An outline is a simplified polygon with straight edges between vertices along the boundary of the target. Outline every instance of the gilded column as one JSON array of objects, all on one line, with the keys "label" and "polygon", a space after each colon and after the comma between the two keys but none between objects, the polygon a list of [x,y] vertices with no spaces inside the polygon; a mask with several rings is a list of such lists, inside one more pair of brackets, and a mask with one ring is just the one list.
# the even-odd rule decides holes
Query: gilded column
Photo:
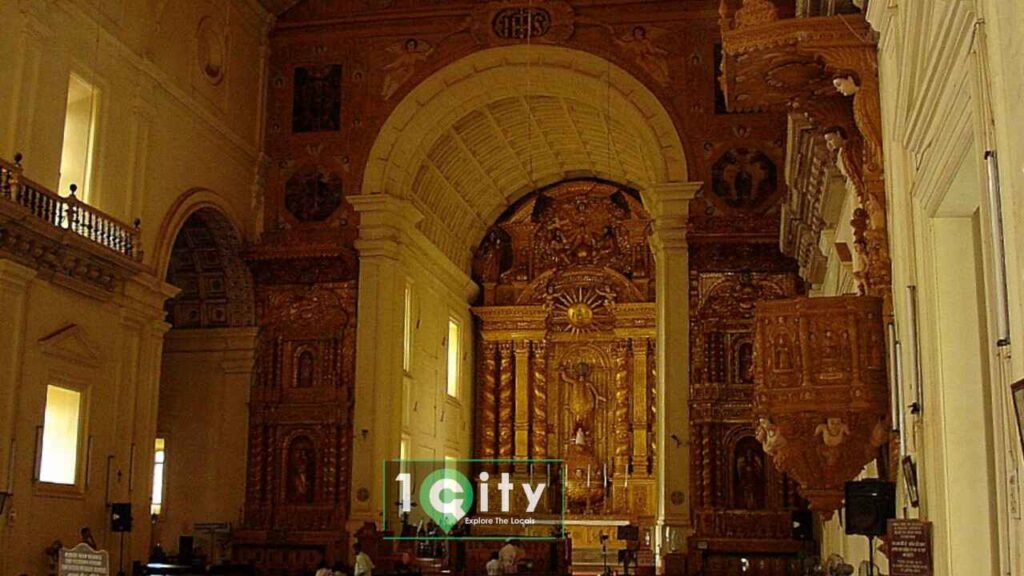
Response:
[{"label": "gilded column", "polygon": [[514,396],[513,347],[513,342],[501,342],[498,346],[500,358],[498,393],[498,458],[513,458],[513,447],[513,400]]},{"label": "gilded column", "polygon": [[530,344],[529,340],[519,340],[514,343],[515,371],[515,407],[514,430],[515,434],[514,451],[516,459],[525,459],[529,457],[530,407],[530,388],[529,384],[530,376],[530,366],[529,362]]},{"label": "gilded column", "polygon": [[632,368],[633,378],[633,457],[634,471],[639,474],[646,473],[648,465],[648,387],[647,378],[648,338],[641,338],[632,340],[633,358],[633,364]]},{"label": "gilded column", "polygon": [[532,386],[532,442],[533,446],[532,458],[547,458],[547,434],[548,394],[546,344],[542,341],[533,341]]},{"label": "gilded column", "polygon": [[497,414],[498,408],[497,401],[498,367],[497,359],[498,349],[497,343],[488,341],[482,344],[482,377],[479,392],[478,423],[478,436],[480,443],[480,456],[486,459],[495,457],[497,452]]},{"label": "gilded column", "polygon": [[617,341],[615,348],[615,362],[616,366],[615,379],[615,453],[615,472],[624,476],[630,461],[630,386],[628,370],[628,340]]}]

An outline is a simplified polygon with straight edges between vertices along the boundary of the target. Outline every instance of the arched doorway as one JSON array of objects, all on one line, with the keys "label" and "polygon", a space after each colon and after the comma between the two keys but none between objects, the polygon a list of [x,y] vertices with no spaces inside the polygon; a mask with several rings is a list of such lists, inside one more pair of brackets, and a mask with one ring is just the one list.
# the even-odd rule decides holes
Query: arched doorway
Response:
[{"label": "arched doorway", "polygon": [[[446,373],[443,365],[414,360],[411,374],[404,366],[407,343],[436,337],[441,322],[471,323],[470,309],[479,288],[470,276],[472,255],[498,217],[525,195],[555,182],[582,177],[603,179],[637,191],[638,202],[651,219],[653,253],[658,271],[653,282],[656,352],[650,363],[657,367],[655,406],[662,418],[652,432],[653,442],[663,447],[670,436],[680,439],[653,461],[654,517],[659,536],[667,536],[679,550],[690,522],[686,497],[689,482],[688,401],[687,252],[685,238],[688,203],[701,185],[687,181],[687,158],[673,120],[655,96],[638,79],[598,56],[561,47],[519,45],[479,51],[437,72],[406,96],[382,127],[366,166],[361,195],[349,199],[360,215],[359,323],[356,368],[356,430],[367,430],[361,441],[367,450],[354,452],[354,493],[351,528],[377,518],[385,505],[376,494],[382,480],[379,462],[399,456],[408,444],[417,457],[417,438],[424,437],[425,454],[435,453],[445,442],[442,429],[417,430],[417,412],[425,402],[435,412],[455,419],[455,447],[469,441],[474,405],[470,398],[413,398],[427,376]],[[439,297],[446,308],[424,319],[416,299],[405,298],[409,285]],[[425,336],[407,337],[408,317]],[[462,361],[470,367],[475,360],[468,352]],[[393,302],[407,302],[396,311]],[[381,393],[381,384],[393,387]]]},{"label": "arched doorway", "polygon": [[154,484],[150,514],[154,525],[152,544],[161,546],[168,554],[186,553],[205,554],[211,559],[227,558],[223,543],[228,530],[202,530],[202,524],[220,523],[234,527],[238,522],[244,496],[249,391],[255,342],[253,280],[241,257],[241,237],[226,215],[214,206],[199,206],[186,216],[176,234],[167,257],[166,281],[181,291],[166,304],[167,320],[172,326],[164,342],[153,474]]}]

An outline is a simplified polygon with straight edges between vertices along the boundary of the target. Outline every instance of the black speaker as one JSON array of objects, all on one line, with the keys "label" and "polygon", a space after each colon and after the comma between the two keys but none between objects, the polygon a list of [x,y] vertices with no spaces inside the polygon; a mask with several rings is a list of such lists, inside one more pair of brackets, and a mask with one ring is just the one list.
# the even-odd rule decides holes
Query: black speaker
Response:
[{"label": "black speaker", "polygon": [[792,539],[802,541],[809,541],[813,539],[813,513],[809,510],[797,510],[792,512],[791,518],[792,522]]},{"label": "black speaker", "polygon": [[112,503],[110,512],[111,528],[112,532],[131,532],[133,519],[132,516],[132,508],[131,503]]},{"label": "black speaker", "polygon": [[189,564],[193,561],[194,547],[194,540],[193,536],[179,536],[178,547],[178,555],[179,563]]},{"label": "black speaker", "polygon": [[876,479],[863,480],[845,483],[845,532],[849,535],[882,536],[886,533],[887,520],[895,517],[895,501],[896,489],[894,483]]}]

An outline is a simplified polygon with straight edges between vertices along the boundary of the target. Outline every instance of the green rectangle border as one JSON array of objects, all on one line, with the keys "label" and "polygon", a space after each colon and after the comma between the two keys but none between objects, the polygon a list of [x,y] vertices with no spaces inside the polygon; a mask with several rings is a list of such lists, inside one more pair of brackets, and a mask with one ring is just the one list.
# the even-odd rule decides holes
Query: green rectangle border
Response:
[{"label": "green rectangle border", "polygon": [[[501,458],[495,459],[475,458],[459,459],[454,462],[485,463],[535,463],[558,464],[562,470],[562,504],[560,524],[563,536],[510,536],[506,535],[492,536],[427,536],[423,537],[385,536],[382,540],[391,541],[505,541],[511,538],[530,541],[557,541],[564,540],[566,507],[565,477],[565,459],[529,459]],[[382,505],[387,503],[387,482],[386,468],[388,463],[417,462],[438,462],[444,465],[446,460],[434,458],[410,458],[408,459],[391,459],[382,461]],[[386,532],[387,515],[383,510],[381,516],[382,524],[381,531]]]}]

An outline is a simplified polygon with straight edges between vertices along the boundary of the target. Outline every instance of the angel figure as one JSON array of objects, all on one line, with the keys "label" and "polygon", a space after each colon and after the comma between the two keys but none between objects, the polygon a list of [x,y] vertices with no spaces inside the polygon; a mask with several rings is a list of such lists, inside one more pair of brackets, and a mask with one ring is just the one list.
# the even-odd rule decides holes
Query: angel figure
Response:
[{"label": "angel figure", "polygon": [[[643,26],[635,26],[630,33],[615,40],[617,44],[633,58],[637,64],[661,84],[667,84],[669,77],[669,67],[666,57],[669,52],[657,46],[648,35],[648,30]],[[667,31],[658,29],[656,36],[659,36]]]},{"label": "angel figure", "polygon": [[394,55],[394,60],[382,68],[385,74],[383,83],[382,94],[385,100],[390,99],[398,89],[412,77],[418,64],[426,59],[433,52],[433,46],[427,42],[418,40],[414,38],[409,38],[403,42],[399,42],[387,48],[387,52]]}]

